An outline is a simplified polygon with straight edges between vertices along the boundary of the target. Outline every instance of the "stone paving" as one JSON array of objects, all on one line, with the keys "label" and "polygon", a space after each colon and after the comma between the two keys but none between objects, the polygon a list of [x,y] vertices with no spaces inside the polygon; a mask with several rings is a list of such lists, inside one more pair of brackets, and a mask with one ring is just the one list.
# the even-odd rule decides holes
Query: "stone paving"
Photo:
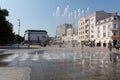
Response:
[{"label": "stone paving", "polygon": [[[67,45],[60,47],[57,45],[53,45],[51,46],[44,47],[36,46],[30,46],[29,50],[28,48],[24,46],[20,46],[20,49],[14,48],[15,49],[11,48],[8,48],[0,49],[0,54],[3,55],[1,54],[6,54],[21,53],[32,53],[30,52],[45,50],[45,51],[48,50],[57,50],[55,51],[59,50],[59,51],[61,50],[64,51],[62,50],[67,51],[65,50],[70,51],[74,51],[72,50],[77,51],[82,51],[86,53],[86,52],[89,53],[95,53],[97,50],[97,52],[110,53],[109,49],[107,48],[100,47],[96,47],[92,48],[87,46],[84,46],[82,50],[81,46],[75,47],[67,46]],[[6,67],[8,68],[4,67],[1,67],[0,70],[0,74],[1,72],[0,76],[0,80],[23,80],[29,80],[30,72],[31,71],[29,67],[29,69],[24,67],[18,67],[20,68],[16,67]],[[41,62],[42,65],[39,66],[40,68],[41,73],[35,75],[38,76],[36,75],[40,76],[40,75],[41,74],[41,77],[42,76],[40,80],[42,80],[43,76],[42,77],[43,73],[42,75],[42,69],[43,67],[41,67],[43,65],[44,65],[48,64],[44,62]],[[56,74],[51,74],[51,73],[48,75],[48,73],[45,74],[48,76],[53,75],[54,75]],[[9,75],[5,79],[4,77],[5,75]],[[23,74],[27,76],[24,78],[23,79]],[[114,50],[113,48],[113,52],[116,52],[115,48]],[[65,78],[65,76],[61,76],[61,78]],[[59,72],[60,73],[56,73],[59,75],[60,74],[63,74]],[[10,77],[11,77],[11,76],[13,77],[10,79],[11,78],[8,79],[8,77]],[[16,76],[20,78],[18,79],[16,79]],[[61,66],[60,63],[58,66]],[[32,64],[36,64],[38,63],[34,63]],[[54,69],[58,69],[57,67]],[[45,68],[46,68],[46,66],[44,66],[44,67]],[[47,69],[44,69],[44,71],[45,70]],[[52,64],[51,66],[53,66]],[[54,65],[56,66],[58,65]],[[67,64],[66,66],[68,66]],[[69,66],[71,66],[70,64]],[[20,74],[19,72],[20,70]],[[52,72],[54,72],[53,70]],[[57,77],[59,77],[58,75]],[[33,78],[32,80],[34,80]],[[66,80],[68,80],[67,78]],[[118,52],[119,54],[119,51]],[[65,67],[65,64],[64,65]],[[64,73],[64,70],[63,71]],[[72,73],[71,74],[72,76]]]},{"label": "stone paving", "polygon": [[30,80],[30,75],[31,69],[28,67],[0,67],[0,80]]}]

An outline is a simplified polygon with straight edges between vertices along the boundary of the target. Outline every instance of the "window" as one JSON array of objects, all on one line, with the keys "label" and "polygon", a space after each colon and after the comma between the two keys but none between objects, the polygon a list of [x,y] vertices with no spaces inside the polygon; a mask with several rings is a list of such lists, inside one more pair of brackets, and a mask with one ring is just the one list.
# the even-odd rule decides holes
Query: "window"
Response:
[{"label": "window", "polygon": [[106,37],[106,33],[103,33],[103,37]]},{"label": "window", "polygon": [[108,29],[112,28],[111,27],[111,25],[108,25]]},{"label": "window", "polygon": [[94,29],[94,27],[95,26],[91,25],[91,28]]},{"label": "window", "polygon": [[100,34],[98,34],[97,37],[100,38]]},{"label": "window", "polygon": [[111,32],[108,32],[108,37],[112,36],[111,35]]},{"label": "window", "polygon": [[92,33],[95,31],[91,30],[91,34]]},{"label": "window", "polygon": [[114,24],[114,28],[116,28],[116,24]]},{"label": "window", "polygon": [[114,31],[113,35],[116,36],[116,33]]},{"label": "window", "polygon": [[114,20],[117,20],[117,17],[114,17]]},{"label": "window", "polygon": [[94,38],[94,35],[91,35],[91,38]]},{"label": "window", "polygon": [[103,30],[106,30],[106,26],[103,26]]}]

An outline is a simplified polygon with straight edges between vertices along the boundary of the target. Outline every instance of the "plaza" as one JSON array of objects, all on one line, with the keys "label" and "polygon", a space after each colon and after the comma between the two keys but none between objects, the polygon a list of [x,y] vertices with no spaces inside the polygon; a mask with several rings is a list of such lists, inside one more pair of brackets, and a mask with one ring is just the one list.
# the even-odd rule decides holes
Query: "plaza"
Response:
[{"label": "plaza", "polygon": [[[30,68],[26,70],[26,72],[22,72],[20,73],[25,73],[27,72],[27,74],[24,74],[28,76],[28,80],[30,79],[31,80],[111,80],[119,79],[120,72],[119,66],[120,68],[119,58],[117,62],[117,63],[112,62],[111,63],[109,54],[110,52],[108,48],[98,47],[96,47],[92,48],[88,46],[84,46],[82,50],[81,46],[75,47],[73,47],[69,45],[68,46],[66,45],[62,47],[59,47],[59,45],[52,45],[50,46],[45,47],[35,46],[31,46],[28,50],[26,46],[21,46],[20,49],[1,49],[0,62],[0,66],[5,68],[8,67],[8,69],[12,68],[16,69],[14,71],[18,69],[16,68],[21,68],[26,69],[25,67]],[[18,73],[17,71],[10,75],[12,75]],[[21,74],[16,75],[19,76],[21,76]],[[23,79],[23,80],[27,80],[27,79]],[[115,52],[115,50],[112,51]],[[20,79],[21,80],[22,80],[22,78]],[[9,79],[4,79],[7,80]],[[15,77],[14,75],[13,77]],[[14,80],[13,78],[12,80]],[[4,70],[3,71],[4,73]]]}]

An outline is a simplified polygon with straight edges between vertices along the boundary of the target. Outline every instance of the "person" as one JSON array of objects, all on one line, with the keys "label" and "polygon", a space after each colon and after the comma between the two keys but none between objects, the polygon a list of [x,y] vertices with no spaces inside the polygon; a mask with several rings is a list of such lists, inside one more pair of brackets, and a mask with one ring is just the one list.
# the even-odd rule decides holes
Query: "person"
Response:
[{"label": "person", "polygon": [[82,41],[81,46],[83,50],[84,45]]},{"label": "person", "polygon": [[110,42],[109,44],[108,48],[109,46],[109,51],[112,51],[112,44]]},{"label": "person", "polygon": [[116,51],[119,51],[119,45],[115,45]]}]

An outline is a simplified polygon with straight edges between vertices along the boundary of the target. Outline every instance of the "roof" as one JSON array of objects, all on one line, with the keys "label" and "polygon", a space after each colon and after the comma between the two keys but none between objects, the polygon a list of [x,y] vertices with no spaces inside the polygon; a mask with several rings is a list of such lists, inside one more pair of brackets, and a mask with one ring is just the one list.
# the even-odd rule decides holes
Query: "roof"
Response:
[{"label": "roof", "polygon": [[27,30],[24,32],[46,32],[47,34],[47,31],[45,30]]}]

